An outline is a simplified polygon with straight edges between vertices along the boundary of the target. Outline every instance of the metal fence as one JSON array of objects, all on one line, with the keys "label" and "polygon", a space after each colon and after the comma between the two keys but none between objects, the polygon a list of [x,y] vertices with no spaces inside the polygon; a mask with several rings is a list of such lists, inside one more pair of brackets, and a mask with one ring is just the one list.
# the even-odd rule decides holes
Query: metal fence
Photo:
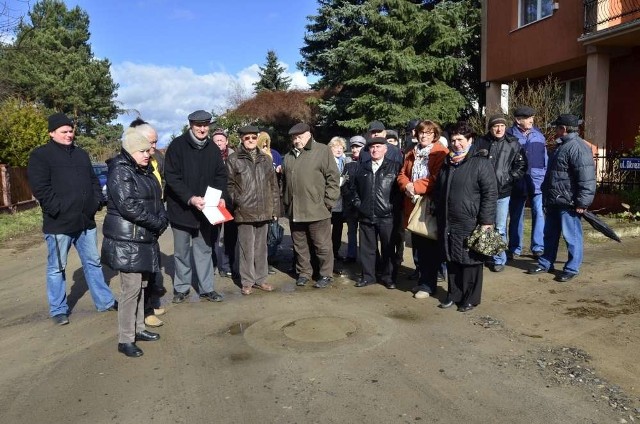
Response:
[{"label": "metal fence", "polygon": [[640,190],[640,170],[635,171],[623,170],[620,169],[620,163],[622,159],[628,156],[627,154],[615,152],[610,152],[602,156],[598,154],[595,155],[598,188],[598,192],[608,194],[632,191],[633,190]]},{"label": "metal fence", "polygon": [[635,20],[640,19],[640,0],[584,0],[585,19],[584,24],[584,34],[588,34]]}]

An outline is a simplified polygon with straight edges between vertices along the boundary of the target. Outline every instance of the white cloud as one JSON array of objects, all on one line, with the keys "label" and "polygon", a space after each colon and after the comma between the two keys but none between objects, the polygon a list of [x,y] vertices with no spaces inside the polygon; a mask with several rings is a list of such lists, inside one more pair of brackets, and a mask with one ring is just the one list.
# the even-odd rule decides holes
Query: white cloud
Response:
[{"label": "white cloud", "polygon": [[[217,72],[199,75],[189,68],[137,64],[129,62],[112,65],[112,78],[120,85],[117,99],[121,108],[132,111],[117,120],[125,126],[137,116],[137,112],[157,129],[161,146],[166,145],[170,139],[171,134],[178,134],[186,123],[188,114],[198,109],[210,111],[223,112],[229,107],[230,96],[237,93],[238,88],[249,94],[253,92],[253,85],[258,79],[259,66],[255,63],[234,75],[224,72]],[[306,77],[300,72],[287,73],[292,79],[292,88],[304,89],[309,87]]]}]

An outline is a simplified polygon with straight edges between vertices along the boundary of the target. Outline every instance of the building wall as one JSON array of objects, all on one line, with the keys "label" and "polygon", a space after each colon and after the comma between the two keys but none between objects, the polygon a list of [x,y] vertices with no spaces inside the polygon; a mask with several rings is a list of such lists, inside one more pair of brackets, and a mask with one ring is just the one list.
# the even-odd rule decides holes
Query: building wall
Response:
[{"label": "building wall", "polygon": [[518,0],[492,0],[485,3],[487,18],[487,40],[485,81],[501,81],[526,78],[533,78],[573,67],[585,66],[586,60],[586,48],[576,41],[583,31],[584,13],[582,0],[563,0],[559,2],[559,8],[551,16],[518,29]]},{"label": "building wall", "polygon": [[640,68],[640,46],[632,50],[631,54],[611,59],[610,68],[608,113],[609,123],[607,130],[607,147],[612,151],[629,150],[634,147],[634,140],[639,131],[640,121],[640,86],[637,82]]}]

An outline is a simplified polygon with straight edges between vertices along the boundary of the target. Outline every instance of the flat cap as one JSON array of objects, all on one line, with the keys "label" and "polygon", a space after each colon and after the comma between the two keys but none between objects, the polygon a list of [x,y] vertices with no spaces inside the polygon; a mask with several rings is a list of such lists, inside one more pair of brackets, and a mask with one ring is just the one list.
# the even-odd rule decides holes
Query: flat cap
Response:
[{"label": "flat cap", "polygon": [[240,135],[249,134],[258,134],[260,131],[258,127],[256,126],[251,125],[247,125],[240,128],[239,128],[238,132]]},{"label": "flat cap", "polygon": [[552,123],[551,121],[551,125],[558,126],[574,127],[578,127],[579,125],[579,119],[577,116],[570,114],[560,114]]},{"label": "flat cap", "polygon": [[369,132],[376,131],[384,131],[385,129],[385,127],[383,123],[379,121],[373,121],[369,123],[368,130]]},{"label": "flat cap", "polygon": [[387,140],[385,138],[381,137],[373,137],[368,141],[367,146],[370,146],[376,144],[387,144]]},{"label": "flat cap", "polygon": [[350,146],[363,146],[366,144],[366,140],[363,136],[357,135],[350,138]]},{"label": "flat cap", "polygon": [[188,120],[194,122],[211,122],[212,118],[212,115],[208,112],[204,110],[198,110],[188,115]]},{"label": "flat cap", "polygon": [[386,134],[387,139],[392,138],[396,140],[399,140],[399,136],[397,132],[398,131],[392,130],[388,130],[387,129]]},{"label": "flat cap", "polygon": [[488,124],[489,129],[493,126],[498,124],[502,124],[506,125],[507,124],[507,120],[504,114],[494,114],[489,117]]},{"label": "flat cap", "polygon": [[69,118],[63,113],[56,113],[48,116],[48,132],[52,132],[63,126],[69,126],[73,127],[74,125],[70,118]]},{"label": "flat cap", "polygon": [[224,129],[221,128],[216,128],[212,134],[212,137],[216,135],[222,135],[226,138],[228,138],[228,134],[227,133]]},{"label": "flat cap", "polygon": [[513,115],[515,117],[522,117],[527,118],[535,115],[536,113],[535,109],[532,108],[528,106],[519,106],[514,110]]},{"label": "flat cap", "polygon": [[289,131],[288,134],[291,135],[295,135],[304,133],[310,131],[310,126],[305,123],[296,123]]}]

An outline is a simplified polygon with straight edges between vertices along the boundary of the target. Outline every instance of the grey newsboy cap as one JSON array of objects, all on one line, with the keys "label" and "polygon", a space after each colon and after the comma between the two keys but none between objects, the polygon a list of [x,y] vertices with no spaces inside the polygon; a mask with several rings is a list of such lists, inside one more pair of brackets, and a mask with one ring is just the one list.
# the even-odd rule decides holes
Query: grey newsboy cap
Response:
[{"label": "grey newsboy cap", "polygon": [[239,128],[238,132],[240,135],[249,134],[257,134],[260,132],[258,126],[248,125],[240,128]]},{"label": "grey newsboy cap", "polygon": [[552,123],[551,121],[551,125],[556,126],[574,127],[578,127],[579,125],[579,119],[577,116],[570,114],[560,114]]},{"label": "grey newsboy cap", "polygon": [[514,110],[513,115],[515,117],[522,117],[527,118],[535,115],[536,113],[535,109],[532,108],[528,106],[519,106]]},{"label": "grey newsboy cap", "polygon": [[371,121],[373,122],[369,123],[368,130],[369,132],[374,131],[381,131],[385,130],[385,127],[383,123],[379,121]]},{"label": "grey newsboy cap", "polygon": [[310,131],[310,128],[308,124],[304,123],[301,122],[296,124],[289,130],[288,134],[291,135],[296,135],[304,133]]},{"label": "grey newsboy cap", "polygon": [[374,137],[370,139],[367,144],[369,146],[376,144],[387,144],[387,140],[385,138],[381,137]]},{"label": "grey newsboy cap", "polygon": [[363,146],[366,144],[366,140],[363,136],[357,135],[350,138],[350,146]]},{"label": "grey newsboy cap", "polygon": [[188,115],[188,120],[194,122],[211,122],[212,118],[212,115],[208,112],[204,110],[198,110]]},{"label": "grey newsboy cap", "polygon": [[387,130],[387,135],[386,133],[387,139],[392,138],[396,140],[399,140],[399,136],[397,132],[398,131],[392,130]]}]

